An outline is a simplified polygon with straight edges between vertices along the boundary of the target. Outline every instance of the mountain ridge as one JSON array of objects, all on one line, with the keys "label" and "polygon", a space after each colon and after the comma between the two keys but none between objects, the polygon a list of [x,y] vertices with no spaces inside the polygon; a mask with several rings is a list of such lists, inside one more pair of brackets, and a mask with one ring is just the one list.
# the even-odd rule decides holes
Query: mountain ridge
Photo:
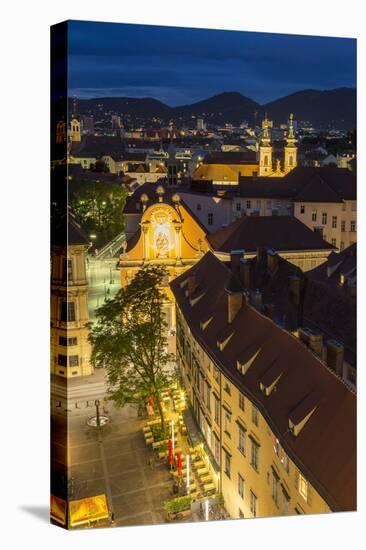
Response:
[{"label": "mountain ridge", "polygon": [[295,119],[303,121],[309,120],[313,125],[322,127],[333,126],[342,129],[350,129],[355,127],[356,117],[356,88],[343,87],[327,90],[318,90],[312,89],[300,90],[267,103],[261,104],[239,92],[223,92],[191,104],[172,107],[153,97],[137,98],[124,96],[120,97],[103,97],[78,100],[79,114],[95,114],[102,109],[113,110],[122,116],[130,115],[131,117],[173,119],[187,122],[193,118],[201,116],[209,123],[216,124],[222,124],[227,123],[238,124],[246,119],[250,125],[262,119],[265,114],[277,124],[286,122],[290,111],[294,113]]}]

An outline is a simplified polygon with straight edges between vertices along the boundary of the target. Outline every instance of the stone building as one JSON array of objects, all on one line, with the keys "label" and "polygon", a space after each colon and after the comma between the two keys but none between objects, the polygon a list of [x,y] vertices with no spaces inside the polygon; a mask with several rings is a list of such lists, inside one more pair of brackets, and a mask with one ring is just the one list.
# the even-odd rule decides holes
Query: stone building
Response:
[{"label": "stone building", "polygon": [[334,370],[323,362],[300,340],[258,310],[243,291],[246,270],[239,270],[236,262],[226,266],[209,251],[198,263],[170,284],[176,301],[177,329],[177,359],[184,387],[203,440],[203,446],[209,459],[217,488],[223,495],[226,508],[232,518],[324,513],[356,510],[356,401],[354,393],[345,385]]},{"label": "stone building", "polygon": [[89,331],[87,324],[89,320],[88,307],[88,287],[86,273],[86,254],[90,244],[80,227],[69,212],[68,218],[67,247],[63,242],[59,241],[57,232],[53,237],[51,255],[51,374],[66,378],[92,375],[93,369],[90,362],[90,355],[91,349],[88,340]]}]

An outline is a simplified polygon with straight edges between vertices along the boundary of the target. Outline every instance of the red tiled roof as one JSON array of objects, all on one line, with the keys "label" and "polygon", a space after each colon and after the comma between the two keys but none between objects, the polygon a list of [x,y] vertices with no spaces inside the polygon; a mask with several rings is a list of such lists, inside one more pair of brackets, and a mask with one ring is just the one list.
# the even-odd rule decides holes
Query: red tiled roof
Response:
[{"label": "red tiled roof", "polygon": [[[217,347],[217,337],[228,327],[227,312],[227,294],[225,289],[231,277],[231,271],[209,251],[197,264],[170,283],[178,306],[196,339],[222,371],[260,410],[289,456],[334,511],[356,510],[356,401],[354,393],[347,388],[344,383],[306,348],[300,341],[246,304],[239,310],[231,325],[235,333],[222,351]],[[289,416],[314,390],[317,394],[317,408],[296,438],[289,432]],[[278,363],[285,370],[275,390],[267,397],[260,391],[260,381],[269,369]],[[204,296],[192,307],[181,285],[182,281],[193,274],[197,283],[205,286],[207,290]],[[261,350],[244,377],[237,369],[237,361],[249,348]],[[203,332],[199,323],[211,312],[213,318]]]}]

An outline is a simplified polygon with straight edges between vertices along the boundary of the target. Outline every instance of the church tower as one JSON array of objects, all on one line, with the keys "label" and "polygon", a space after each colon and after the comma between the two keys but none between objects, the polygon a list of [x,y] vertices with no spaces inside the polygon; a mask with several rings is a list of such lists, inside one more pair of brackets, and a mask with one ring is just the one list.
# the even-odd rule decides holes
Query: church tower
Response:
[{"label": "church tower", "polygon": [[269,134],[269,127],[267,115],[263,121],[262,126],[263,130],[259,147],[259,176],[270,176],[272,172],[272,147]]},{"label": "church tower", "polygon": [[284,149],[284,170],[285,174],[289,173],[292,170],[297,166],[297,150],[296,141],[293,124],[293,115],[291,112],[289,119],[289,128],[288,133],[286,139],[286,145]]},{"label": "church tower", "polygon": [[73,100],[73,107],[71,116],[71,120],[69,121],[68,128],[68,132],[69,140],[72,142],[80,142],[81,140],[81,133],[80,122],[77,117],[77,100],[75,97]]}]

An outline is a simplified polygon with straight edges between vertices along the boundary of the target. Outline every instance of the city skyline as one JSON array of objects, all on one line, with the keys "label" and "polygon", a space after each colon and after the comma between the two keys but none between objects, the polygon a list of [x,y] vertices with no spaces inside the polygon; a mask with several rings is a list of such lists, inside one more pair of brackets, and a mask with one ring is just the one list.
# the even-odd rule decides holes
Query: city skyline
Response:
[{"label": "city skyline", "polygon": [[84,99],[96,97],[153,97],[170,106],[175,106],[193,103],[224,92],[235,91],[262,104],[304,89],[328,90],[336,88],[356,86],[356,39],[262,33],[167,27],[159,26],[69,21],[69,94]]}]

